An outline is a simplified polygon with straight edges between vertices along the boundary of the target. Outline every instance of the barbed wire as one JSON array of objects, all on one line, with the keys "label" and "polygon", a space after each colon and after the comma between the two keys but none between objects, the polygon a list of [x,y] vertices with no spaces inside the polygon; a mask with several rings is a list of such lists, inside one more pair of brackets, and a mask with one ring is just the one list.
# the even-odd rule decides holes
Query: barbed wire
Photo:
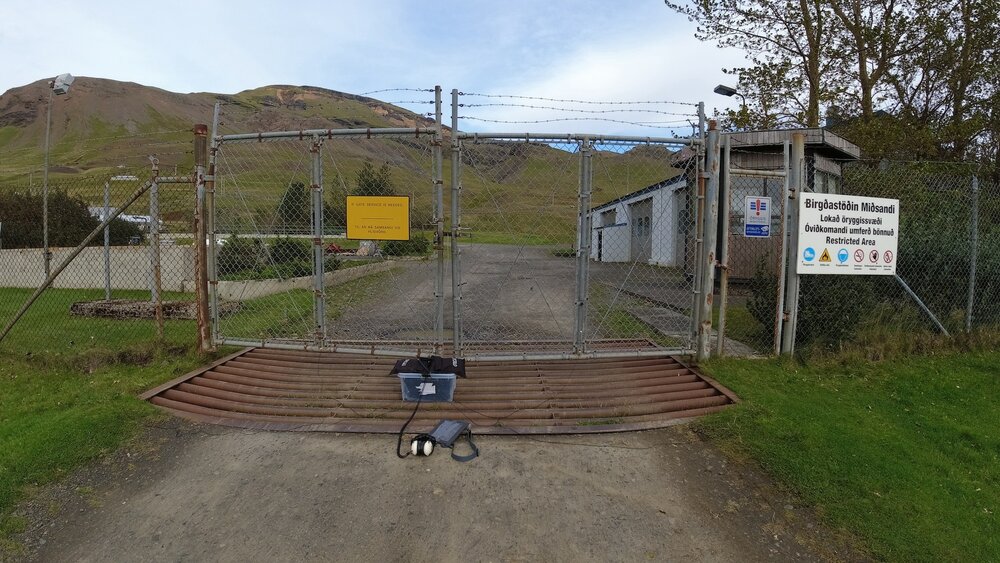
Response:
[{"label": "barbed wire", "polygon": [[648,113],[672,116],[695,117],[695,114],[689,114],[665,111],[653,109],[621,109],[591,110],[576,108],[565,108],[550,106],[539,106],[527,104],[499,103],[489,103],[485,104],[457,104],[461,107],[471,108],[490,107],[511,107],[532,109],[562,111],[567,112],[595,114],[624,113]]},{"label": "barbed wire", "polygon": [[386,89],[382,89],[365,92],[357,95],[362,96],[368,96],[374,94],[389,92],[434,92],[436,89],[402,88],[388,88]]},{"label": "barbed wire", "polygon": [[581,121],[598,121],[611,123],[653,128],[668,129],[676,129],[666,124],[680,125],[687,124],[687,121],[669,121],[641,122],[611,119],[607,118],[592,118],[576,117],[558,118],[538,120],[501,120],[482,118],[471,116],[459,116],[459,119],[502,124],[540,124],[560,122]]},{"label": "barbed wire", "polygon": [[666,104],[690,106],[697,107],[697,103],[664,100],[632,101],[604,101],[552,98],[536,96],[511,95],[507,94],[492,94],[468,92],[459,92],[459,95],[489,98],[512,99],[518,99],[564,103],[571,103],[597,105],[635,105]]}]

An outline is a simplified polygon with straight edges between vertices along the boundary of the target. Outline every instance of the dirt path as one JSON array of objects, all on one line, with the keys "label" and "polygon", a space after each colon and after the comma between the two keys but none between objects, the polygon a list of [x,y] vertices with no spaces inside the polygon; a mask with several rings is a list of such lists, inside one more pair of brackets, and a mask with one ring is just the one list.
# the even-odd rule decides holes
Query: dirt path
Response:
[{"label": "dirt path", "polygon": [[480,437],[481,458],[465,465],[453,461],[442,451],[426,459],[396,459],[394,438],[382,436],[250,432],[198,425],[171,419],[151,431],[143,446],[124,451],[44,492],[22,510],[33,524],[23,537],[33,561],[732,561],[858,559],[857,554],[836,543],[812,516],[747,468],[733,467],[684,427],[632,434],[531,439],[524,437]]}]

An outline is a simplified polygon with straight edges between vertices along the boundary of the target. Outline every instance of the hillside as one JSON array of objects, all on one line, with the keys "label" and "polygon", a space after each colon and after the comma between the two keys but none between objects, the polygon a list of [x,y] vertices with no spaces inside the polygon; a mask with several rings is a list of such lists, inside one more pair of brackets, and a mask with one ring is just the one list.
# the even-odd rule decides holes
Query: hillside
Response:
[{"label": "hillside", "polygon": [[[240,132],[313,128],[374,127],[407,127],[432,123],[407,110],[369,98],[308,86],[272,85],[232,94],[200,93],[180,94],[132,83],[96,78],[78,77],[67,95],[53,98],[50,161],[52,175],[100,174],[119,167],[145,167],[148,154],[156,154],[165,168],[177,165],[182,169],[190,166],[191,128],[194,123],[211,123],[215,101],[223,101],[222,132]],[[44,160],[45,121],[49,92],[46,79],[6,91],[0,98],[0,181],[27,180],[33,171],[40,171]]]},{"label": "hillside", "polygon": [[[107,177],[130,172],[144,178],[149,172],[149,155],[157,156],[163,174],[189,174],[193,164],[191,127],[195,123],[211,123],[215,101],[222,101],[220,133],[286,130],[431,126],[433,122],[412,112],[375,99],[308,86],[267,86],[234,94],[198,93],[180,94],[127,82],[79,77],[67,95],[53,98],[50,185],[84,199],[91,206],[101,206]],[[491,233],[506,241],[529,235],[536,240],[572,244],[576,225],[579,160],[575,145],[511,142],[498,143],[476,142],[465,147],[463,171],[463,223],[471,235]],[[285,141],[227,143],[220,152],[218,176],[219,224],[246,233],[278,223],[277,210],[288,186],[311,183],[309,144],[294,138]],[[350,194],[366,161],[386,168],[395,193],[412,197],[412,219],[417,227],[430,223],[432,155],[429,141],[408,137],[391,139],[326,139],[322,149],[325,199],[333,214],[327,222],[343,225],[344,196]],[[48,88],[45,80],[10,90],[0,97],[0,189],[38,188],[41,183]],[[667,148],[640,145],[624,152],[625,147],[607,147],[594,153],[594,206],[678,174]],[[189,220],[191,200],[176,195],[160,211],[177,223],[171,227],[184,231],[183,222]],[[121,182],[112,184],[111,204],[121,201],[132,188]],[[445,150],[444,178],[450,177],[450,160]],[[420,93],[430,101],[431,93]],[[309,216],[303,209],[300,220]]]}]

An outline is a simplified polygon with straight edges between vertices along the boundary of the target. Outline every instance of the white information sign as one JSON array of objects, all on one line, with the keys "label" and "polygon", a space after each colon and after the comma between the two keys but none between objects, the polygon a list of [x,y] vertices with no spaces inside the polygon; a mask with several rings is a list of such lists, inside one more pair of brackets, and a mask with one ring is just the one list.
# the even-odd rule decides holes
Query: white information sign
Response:
[{"label": "white information sign", "polygon": [[899,200],[891,199],[825,194],[801,193],[799,207],[798,257],[796,273],[801,274],[882,275],[893,275],[896,271],[899,222]]},{"label": "white information sign", "polygon": [[770,236],[771,216],[771,201],[769,197],[751,196],[745,196],[745,205],[744,236],[751,238],[766,238]]}]

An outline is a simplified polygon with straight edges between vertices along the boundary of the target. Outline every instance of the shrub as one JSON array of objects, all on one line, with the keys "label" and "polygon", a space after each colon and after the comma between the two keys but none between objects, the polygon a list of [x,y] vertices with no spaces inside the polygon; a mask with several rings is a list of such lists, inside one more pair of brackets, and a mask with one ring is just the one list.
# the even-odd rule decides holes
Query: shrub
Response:
[{"label": "shrub", "polygon": [[280,264],[293,263],[302,261],[311,262],[312,258],[312,244],[310,240],[297,238],[281,237],[271,241],[269,251],[269,256],[272,262],[276,264]]},{"label": "shrub", "polygon": [[267,249],[262,240],[255,238],[246,238],[230,237],[218,248],[217,265],[219,276],[233,275],[249,270],[257,270],[267,265],[268,261]]},{"label": "shrub", "polygon": [[412,234],[409,240],[399,241],[388,241],[383,244],[382,249],[382,253],[387,256],[403,256],[407,255],[420,256],[426,255],[430,248],[430,242],[420,234]]}]

